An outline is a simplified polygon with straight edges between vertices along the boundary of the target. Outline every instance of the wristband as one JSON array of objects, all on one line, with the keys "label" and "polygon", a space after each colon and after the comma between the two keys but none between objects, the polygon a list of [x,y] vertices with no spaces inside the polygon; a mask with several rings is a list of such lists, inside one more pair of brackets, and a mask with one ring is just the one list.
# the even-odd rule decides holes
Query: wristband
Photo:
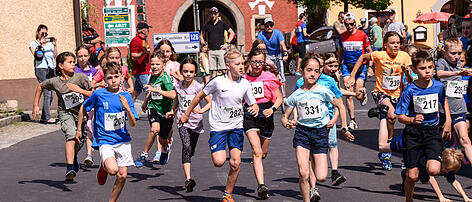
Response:
[{"label": "wristband", "polygon": [[349,130],[349,128],[347,127],[343,127],[342,130],[344,132],[348,132]]},{"label": "wristband", "polygon": [[274,111],[272,112],[274,112],[278,109],[273,106],[271,109]]}]

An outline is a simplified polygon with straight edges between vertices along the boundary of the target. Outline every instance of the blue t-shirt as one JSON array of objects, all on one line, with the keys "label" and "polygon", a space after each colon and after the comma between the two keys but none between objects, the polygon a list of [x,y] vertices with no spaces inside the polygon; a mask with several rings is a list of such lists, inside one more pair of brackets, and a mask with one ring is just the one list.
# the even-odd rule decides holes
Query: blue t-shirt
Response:
[{"label": "blue t-shirt", "polygon": [[460,39],[463,45],[463,50],[466,50],[468,43],[468,41],[466,37],[461,37]]},{"label": "blue t-shirt", "polygon": [[[304,22],[301,23],[297,23],[297,24],[295,31],[297,39],[297,44],[303,43],[303,42],[307,41],[306,37],[303,34],[303,29],[304,29],[308,28],[306,27],[306,23]],[[299,27],[298,25],[299,24]]]},{"label": "blue t-shirt", "polygon": [[298,116],[297,120],[298,124],[308,127],[315,128],[319,128],[323,127],[330,121],[329,112],[329,103],[333,101],[334,95],[329,89],[321,85],[317,85],[315,89],[308,91],[303,90],[299,89],[294,92],[287,98],[286,102],[289,107],[293,108],[297,107]]},{"label": "blue t-shirt", "polygon": [[130,94],[124,91],[115,94],[110,92],[106,88],[102,88],[93,92],[90,98],[85,101],[83,105],[88,112],[95,108],[93,129],[94,137],[92,147],[97,149],[102,145],[113,145],[131,141],[131,138],[126,128],[127,115],[120,100],[120,95],[124,96],[127,100],[131,110],[136,119],[140,119],[136,111],[133,100]]},{"label": "blue t-shirt", "polygon": [[[466,104],[468,110],[470,110],[471,106],[470,100],[468,96],[470,93],[469,87],[467,87],[466,91],[468,92],[465,94],[463,94],[464,100]],[[462,76],[462,78],[463,82],[467,82],[469,84],[466,86],[470,86],[470,80],[471,76]]]},{"label": "blue t-shirt", "polygon": [[281,55],[280,43],[284,41],[284,39],[283,35],[279,30],[275,29],[273,29],[272,37],[270,39],[268,36],[266,31],[265,30],[258,33],[257,39],[260,39],[264,41],[265,42],[268,55],[272,55],[279,56]]},{"label": "blue t-shirt", "polygon": [[[342,97],[342,94],[340,90],[336,81],[332,77],[322,73],[317,81],[318,84],[323,86],[327,88],[333,92],[335,98],[339,98]],[[299,89],[304,83],[303,77],[299,79],[298,78],[296,85],[295,90]],[[329,114],[331,118],[334,116],[334,107],[330,102],[329,104]]]},{"label": "blue t-shirt", "polygon": [[403,114],[409,117],[415,117],[419,113],[423,111],[424,120],[421,124],[421,126],[437,126],[439,123],[439,101],[444,107],[445,95],[445,90],[444,85],[440,82],[433,79],[433,83],[430,87],[426,88],[420,88],[413,81],[411,84],[407,85],[400,97],[399,101],[395,110],[395,114],[399,115]]}]

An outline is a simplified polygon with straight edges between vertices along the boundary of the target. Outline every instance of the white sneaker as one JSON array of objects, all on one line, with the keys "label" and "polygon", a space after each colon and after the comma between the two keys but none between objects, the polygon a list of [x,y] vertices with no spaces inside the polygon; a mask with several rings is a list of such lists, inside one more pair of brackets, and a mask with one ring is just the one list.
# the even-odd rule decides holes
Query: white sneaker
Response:
[{"label": "white sneaker", "polygon": [[358,128],[358,127],[357,123],[353,120],[350,120],[350,122],[348,126],[351,130],[354,130]]},{"label": "white sneaker", "polygon": [[84,160],[85,165],[88,167],[89,167],[93,166],[93,162],[94,164],[92,156],[88,155]]},{"label": "white sneaker", "polygon": [[310,202],[318,202],[320,199],[320,195],[317,188],[314,188],[310,190]]}]

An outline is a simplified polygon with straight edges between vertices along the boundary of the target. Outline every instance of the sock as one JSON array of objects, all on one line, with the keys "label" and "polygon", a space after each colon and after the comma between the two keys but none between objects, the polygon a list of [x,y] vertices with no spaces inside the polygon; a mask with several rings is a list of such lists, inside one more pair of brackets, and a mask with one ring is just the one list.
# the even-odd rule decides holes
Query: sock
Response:
[{"label": "sock", "polygon": [[73,164],[66,164],[66,168],[69,172],[69,170],[73,170]]},{"label": "sock", "polygon": [[355,117],[353,117],[349,119],[353,120],[352,121],[356,122]]},{"label": "sock", "polygon": [[230,195],[232,194],[230,193],[229,193],[226,191],[225,190],[223,196]]},{"label": "sock", "polygon": [[336,170],[332,170],[332,175],[335,175],[340,173]]}]

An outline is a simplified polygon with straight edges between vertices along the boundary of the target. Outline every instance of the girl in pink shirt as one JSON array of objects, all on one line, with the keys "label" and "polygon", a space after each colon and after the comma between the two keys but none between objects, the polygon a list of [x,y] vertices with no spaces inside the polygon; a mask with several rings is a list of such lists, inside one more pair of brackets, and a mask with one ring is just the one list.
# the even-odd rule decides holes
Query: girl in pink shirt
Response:
[{"label": "girl in pink shirt", "polygon": [[[126,66],[122,65],[122,69],[123,79],[121,83],[121,89],[126,91],[131,94],[134,90],[134,84],[132,79]],[[119,64],[122,64],[121,59],[121,54],[120,50],[116,47],[110,47],[106,50],[105,57],[105,62],[115,62]],[[102,68],[98,68],[97,72],[94,76],[91,84],[94,86],[105,87],[104,76],[104,74]],[[125,79],[129,86],[130,87],[126,90],[125,87],[124,83]]]},{"label": "girl in pink shirt", "polygon": [[170,41],[165,39],[159,42],[154,50],[155,51],[159,50],[164,53],[165,57],[164,71],[170,75],[173,80],[174,85],[179,81],[183,81],[183,77],[179,70],[180,69],[180,65],[177,61],[176,63],[177,55]]},{"label": "girl in pink shirt", "polygon": [[265,63],[266,58],[265,53],[262,49],[252,49],[248,56],[245,78],[251,83],[252,89],[258,105],[260,109],[257,116],[250,114],[246,109],[249,106],[245,106],[245,110],[243,126],[253,150],[253,163],[254,171],[258,185],[257,191],[259,199],[264,199],[268,198],[268,188],[264,183],[263,166],[262,161],[267,155],[270,141],[274,128],[273,114],[282,103],[282,96],[279,88],[281,84],[277,78],[278,72]]}]

